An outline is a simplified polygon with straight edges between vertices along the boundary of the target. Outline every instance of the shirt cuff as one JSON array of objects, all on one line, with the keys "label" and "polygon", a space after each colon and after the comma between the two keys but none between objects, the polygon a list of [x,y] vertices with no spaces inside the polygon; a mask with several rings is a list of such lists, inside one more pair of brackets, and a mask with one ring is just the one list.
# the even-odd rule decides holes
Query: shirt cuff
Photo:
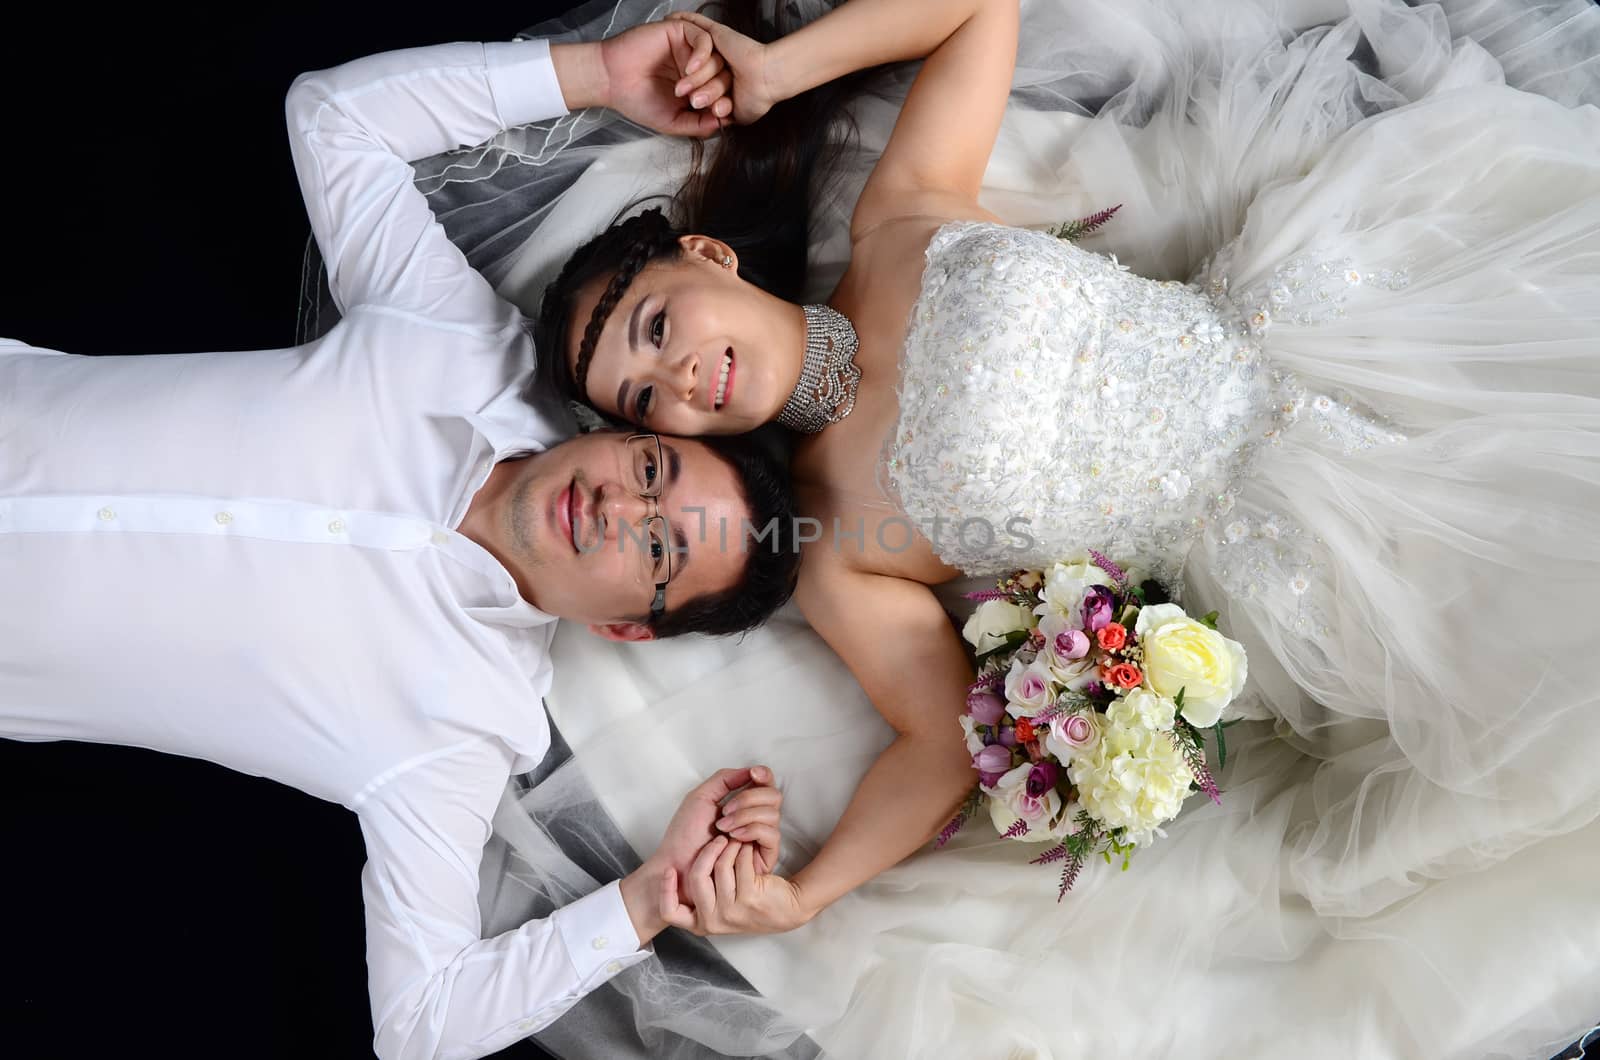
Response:
[{"label": "shirt cuff", "polygon": [[648,952],[641,949],[617,882],[612,883],[554,912],[553,917],[581,983],[589,988],[648,957]]},{"label": "shirt cuff", "polygon": [[568,111],[550,54],[549,41],[542,39],[487,43],[483,44],[488,80],[503,129],[565,115]]}]

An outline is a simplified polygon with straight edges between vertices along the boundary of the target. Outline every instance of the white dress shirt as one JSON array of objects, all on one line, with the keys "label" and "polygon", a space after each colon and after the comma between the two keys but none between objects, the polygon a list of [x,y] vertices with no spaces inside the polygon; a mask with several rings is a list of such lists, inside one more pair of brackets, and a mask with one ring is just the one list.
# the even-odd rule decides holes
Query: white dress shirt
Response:
[{"label": "white dress shirt", "polygon": [[494,461],[559,442],[564,425],[521,399],[535,356],[522,317],[464,262],[414,187],[408,162],[566,111],[545,42],[443,46],[371,57],[297,80],[286,102],[293,158],[343,322],[316,343],[278,351],[83,358],[0,339],[0,737],[125,743],[209,760],[343,804],[359,814],[369,859],[363,874],[376,1052],[384,1058],[469,1058],[500,1049],[549,1023],[600,982],[644,957],[615,884],[499,938],[479,938],[478,863],[508,774],[530,768],[549,748],[541,698],[549,685],[552,619],[521,599],[507,570],[455,530]]}]

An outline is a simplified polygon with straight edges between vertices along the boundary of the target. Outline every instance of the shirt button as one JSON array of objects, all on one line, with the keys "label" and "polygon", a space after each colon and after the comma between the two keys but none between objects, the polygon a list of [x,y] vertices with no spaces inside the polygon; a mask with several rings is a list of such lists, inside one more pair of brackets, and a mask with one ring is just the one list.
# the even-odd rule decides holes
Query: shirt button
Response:
[{"label": "shirt button", "polygon": [[595,950],[603,950],[609,945],[609,940],[603,936],[592,939],[592,945]]},{"label": "shirt button", "polygon": [[232,524],[235,518],[230,512],[222,511],[215,514],[214,519],[218,525],[226,526]]},{"label": "shirt button", "polygon": [[99,520],[106,522],[113,521],[116,517],[116,513],[111,507],[103,507],[97,513]]},{"label": "shirt button", "polygon": [[534,1029],[535,1021],[531,1019],[524,1019],[518,1024],[518,1028],[525,1031]]},{"label": "shirt button", "polygon": [[605,968],[608,974],[614,975],[620,972],[623,967],[622,963],[618,961],[610,961]]},{"label": "shirt button", "polygon": [[448,543],[449,535],[443,531],[434,531],[431,536],[432,543],[436,545],[444,545]]},{"label": "shirt button", "polygon": [[342,519],[334,519],[328,525],[328,531],[332,534],[342,534],[346,529],[346,525]]}]

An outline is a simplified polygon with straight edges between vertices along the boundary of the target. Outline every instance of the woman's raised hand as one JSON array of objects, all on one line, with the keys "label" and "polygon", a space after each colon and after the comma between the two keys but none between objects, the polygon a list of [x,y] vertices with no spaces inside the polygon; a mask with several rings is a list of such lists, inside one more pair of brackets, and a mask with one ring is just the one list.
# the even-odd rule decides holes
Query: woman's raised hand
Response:
[{"label": "woman's raised hand", "polygon": [[[715,55],[702,61],[708,65],[720,59],[731,79],[731,87],[725,89],[731,101],[731,119],[738,124],[748,124],[759,119],[786,96],[781,93],[770,47],[696,12],[680,11],[668,15],[666,20],[692,26],[710,39]],[[701,59],[693,59],[688,63],[687,74],[674,88],[679,95],[688,95],[692,106],[714,105],[712,96],[697,86],[704,70]],[[706,104],[696,102],[706,94]]]}]

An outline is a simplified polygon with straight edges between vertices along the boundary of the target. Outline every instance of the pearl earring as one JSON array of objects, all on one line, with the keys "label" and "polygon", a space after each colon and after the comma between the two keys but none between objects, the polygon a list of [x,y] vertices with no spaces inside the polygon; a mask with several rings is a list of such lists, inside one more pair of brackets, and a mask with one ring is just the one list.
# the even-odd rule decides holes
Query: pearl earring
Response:
[{"label": "pearl earring", "polygon": [[721,259],[721,265],[725,268],[731,268],[733,264],[733,258],[728,255],[724,255]]}]

